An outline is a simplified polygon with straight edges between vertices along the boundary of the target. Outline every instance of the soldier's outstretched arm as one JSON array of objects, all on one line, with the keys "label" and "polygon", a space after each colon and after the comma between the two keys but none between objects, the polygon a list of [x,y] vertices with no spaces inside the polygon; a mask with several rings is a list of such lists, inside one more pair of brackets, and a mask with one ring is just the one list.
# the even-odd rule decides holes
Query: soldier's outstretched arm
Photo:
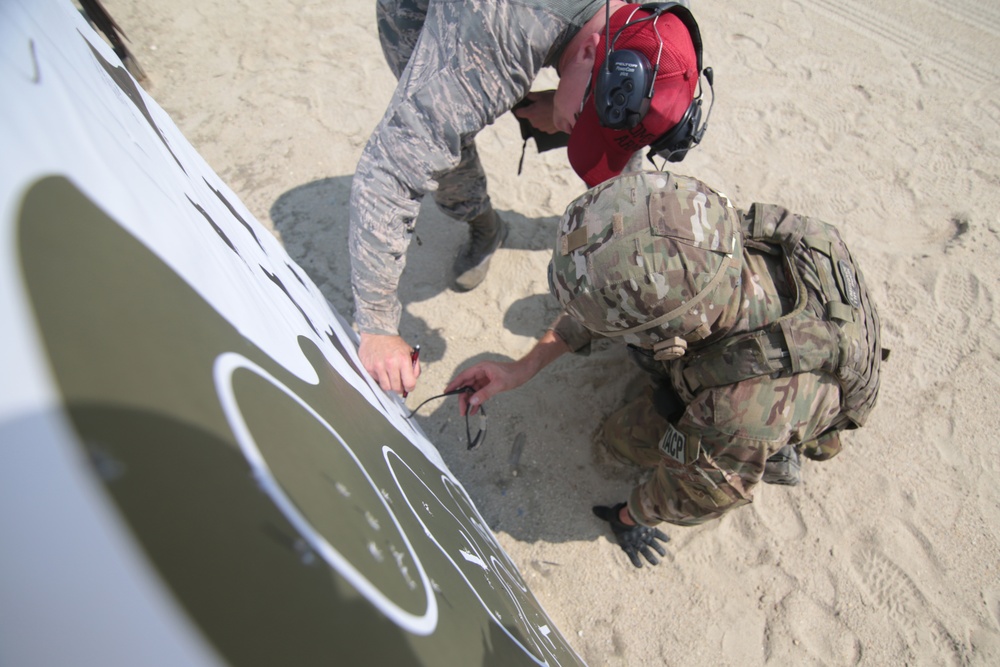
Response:
[{"label": "soldier's outstretched arm", "polygon": [[490,398],[502,392],[511,390],[524,384],[550,363],[571,350],[553,330],[548,330],[529,352],[519,360],[514,362],[481,362],[463,371],[450,382],[445,391],[451,391],[463,386],[470,386],[476,391],[470,395],[463,393],[460,397],[460,414],[465,415],[469,410],[473,415],[478,411],[478,407]]}]

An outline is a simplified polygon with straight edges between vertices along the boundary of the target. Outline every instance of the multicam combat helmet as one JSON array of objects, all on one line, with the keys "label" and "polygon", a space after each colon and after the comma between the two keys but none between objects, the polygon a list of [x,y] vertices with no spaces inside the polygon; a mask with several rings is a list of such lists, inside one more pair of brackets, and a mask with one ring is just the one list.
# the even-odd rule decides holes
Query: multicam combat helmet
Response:
[{"label": "multicam combat helmet", "polygon": [[653,350],[659,360],[681,357],[688,343],[706,338],[739,286],[742,248],[738,215],[726,197],[692,178],[657,172],[626,173],[592,188],[569,205],[561,220],[549,273],[550,288],[565,310],[588,329],[604,337],[622,337],[623,341]]}]

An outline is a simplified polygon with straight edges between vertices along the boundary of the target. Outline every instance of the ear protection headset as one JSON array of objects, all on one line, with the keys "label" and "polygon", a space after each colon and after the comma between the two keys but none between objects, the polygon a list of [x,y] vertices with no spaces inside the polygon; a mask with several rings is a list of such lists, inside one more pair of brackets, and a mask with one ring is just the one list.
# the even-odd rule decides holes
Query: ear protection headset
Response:
[{"label": "ear protection headset", "polygon": [[[652,163],[655,155],[671,162],[680,162],[689,150],[698,144],[703,138],[711,111],[711,104],[705,122],[701,126],[702,106],[700,77],[703,73],[712,91],[712,105],[714,105],[713,73],[711,68],[702,69],[702,41],[697,23],[689,10],[677,2],[651,3],[639,7],[650,14],[634,21],[631,16],[612,38],[610,34],[610,0],[606,4],[606,55],[604,64],[596,76],[594,94],[597,115],[602,126],[617,130],[632,129],[642,122],[650,106],[664,43],[655,25],[661,15],[671,13],[677,16],[689,31],[695,51],[699,81],[699,91],[678,123],[651,144],[647,156]],[[659,41],[659,50],[656,64],[652,65],[644,54],[630,49],[614,50],[614,44],[624,29],[646,21],[653,21],[653,27]]]}]

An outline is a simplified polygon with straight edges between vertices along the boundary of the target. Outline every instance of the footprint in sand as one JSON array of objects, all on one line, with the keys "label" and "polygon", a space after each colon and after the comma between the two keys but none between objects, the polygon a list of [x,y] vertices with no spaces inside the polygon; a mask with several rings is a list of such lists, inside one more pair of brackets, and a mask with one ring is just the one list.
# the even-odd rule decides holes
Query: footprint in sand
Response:
[{"label": "footprint in sand", "polygon": [[933,382],[945,380],[957,370],[962,361],[980,348],[980,334],[988,325],[992,317],[993,301],[992,294],[976,275],[961,268],[948,266],[942,269],[935,278],[931,295],[934,306],[934,319],[926,334],[926,339],[918,350],[919,364],[927,377]]},{"label": "footprint in sand", "polygon": [[992,588],[984,591],[983,594],[984,602],[986,605],[993,621],[1000,630],[1000,589]]},{"label": "footprint in sand", "polygon": [[938,619],[939,614],[911,577],[898,565],[881,552],[870,547],[858,549],[853,555],[852,564],[863,586],[863,594],[886,611],[890,622],[897,628],[910,654],[910,660],[901,659],[901,663],[917,661],[923,664],[964,664],[966,651],[961,643]]},{"label": "footprint in sand", "polygon": [[[783,617],[789,625],[788,629],[795,648],[787,648],[792,653],[806,652],[822,664],[850,665],[857,664],[862,654],[861,644],[857,636],[841,621],[834,617],[830,609],[813,601],[801,593],[792,593],[782,603]],[[782,632],[767,632],[766,635],[781,638]],[[814,619],[823,619],[822,623],[815,623]]]},{"label": "footprint in sand", "polygon": [[762,484],[755,491],[756,497],[754,503],[750,507],[771,535],[781,542],[789,542],[803,539],[808,534],[808,529],[800,509],[801,499],[799,489],[794,488],[766,486]]}]

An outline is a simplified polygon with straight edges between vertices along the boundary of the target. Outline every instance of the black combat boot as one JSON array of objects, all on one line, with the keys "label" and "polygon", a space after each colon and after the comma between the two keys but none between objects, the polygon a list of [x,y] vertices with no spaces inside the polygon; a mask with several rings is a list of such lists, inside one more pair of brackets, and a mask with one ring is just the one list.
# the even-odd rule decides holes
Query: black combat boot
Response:
[{"label": "black combat boot", "polygon": [[774,454],[766,460],[762,481],[766,483],[794,486],[799,484],[801,477],[801,466],[799,454],[792,445],[785,445]]},{"label": "black combat boot", "polygon": [[492,255],[502,244],[506,238],[508,231],[507,226],[491,207],[488,211],[469,222],[470,238],[460,249],[453,266],[453,288],[458,291],[468,291],[474,288],[485,278]]}]

